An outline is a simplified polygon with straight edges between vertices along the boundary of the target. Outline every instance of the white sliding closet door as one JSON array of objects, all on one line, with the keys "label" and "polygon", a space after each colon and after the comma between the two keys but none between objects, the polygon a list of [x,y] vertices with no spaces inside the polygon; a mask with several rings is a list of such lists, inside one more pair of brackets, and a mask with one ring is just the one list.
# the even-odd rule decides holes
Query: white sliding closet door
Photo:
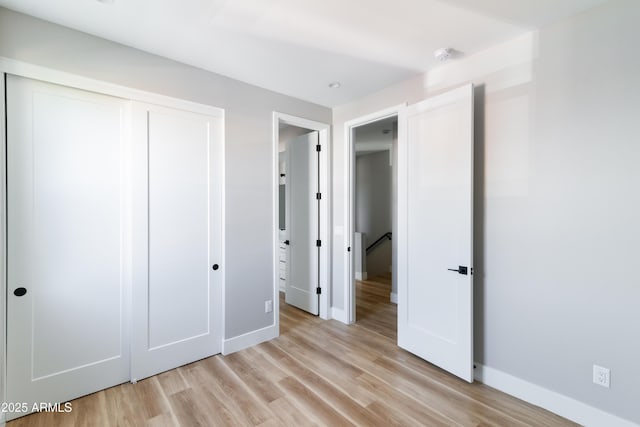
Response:
[{"label": "white sliding closet door", "polygon": [[9,75],[7,79],[7,213],[8,217],[7,386],[7,402],[25,402],[18,412],[8,414],[8,420],[31,411],[38,402],[62,402],[127,381],[130,377],[128,305],[130,288],[130,237],[127,164],[128,155],[127,102],[120,99]]},{"label": "white sliding closet door", "polygon": [[132,377],[134,381],[220,352],[222,336],[222,226],[223,118],[135,103],[134,107],[135,175],[134,259],[135,263],[133,304],[134,312],[134,329],[132,345]]}]

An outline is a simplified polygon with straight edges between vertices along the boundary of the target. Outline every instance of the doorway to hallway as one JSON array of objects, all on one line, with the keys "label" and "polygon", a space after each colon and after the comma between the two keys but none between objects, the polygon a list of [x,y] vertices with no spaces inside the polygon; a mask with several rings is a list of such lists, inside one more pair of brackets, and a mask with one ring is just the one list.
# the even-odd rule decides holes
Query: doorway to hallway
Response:
[{"label": "doorway to hallway", "polygon": [[386,303],[393,304],[397,303],[394,268],[396,249],[393,237],[396,226],[397,196],[396,176],[398,129],[398,111],[390,111],[352,124],[348,128],[349,183],[346,190],[349,201],[348,205],[347,234],[352,237],[351,244],[351,252],[348,256],[346,285],[350,296],[348,314],[350,324],[362,320],[359,310],[365,310],[367,318],[379,304],[367,305],[367,301],[361,306],[359,299],[364,297],[363,288],[374,292],[379,297],[383,295]]},{"label": "doorway to hallway", "polygon": [[328,152],[329,125],[275,112],[273,119],[274,175],[274,300],[275,322],[279,322],[279,292],[285,292],[285,302],[326,319],[329,313],[328,258],[329,237],[328,228],[329,209]]}]

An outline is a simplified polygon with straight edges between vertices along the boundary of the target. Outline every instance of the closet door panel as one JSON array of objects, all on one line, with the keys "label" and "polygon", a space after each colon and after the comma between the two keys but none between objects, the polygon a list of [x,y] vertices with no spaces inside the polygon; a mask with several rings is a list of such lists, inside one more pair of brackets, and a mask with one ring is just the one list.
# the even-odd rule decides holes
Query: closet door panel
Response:
[{"label": "closet door panel", "polygon": [[198,117],[191,117],[152,110],[149,114],[149,276],[150,289],[148,305],[149,309],[149,346],[154,348],[209,334],[209,277],[211,269],[209,265],[209,202],[208,169],[209,122]]},{"label": "closet door panel", "polygon": [[[64,401],[127,381],[129,377],[129,337],[128,312],[130,265],[127,184],[127,104],[124,100],[9,75],[7,81],[7,192],[8,222],[7,381],[8,401],[33,403]],[[24,415],[18,412],[9,417]]]},{"label": "closet door panel", "polygon": [[[189,112],[136,103],[136,122],[141,124],[135,135],[136,143],[143,145],[136,151],[141,153],[140,164],[146,165],[146,177],[139,178],[137,199],[148,201],[146,212],[136,220],[137,229],[146,232],[137,236],[136,241],[142,242],[136,252],[147,257],[134,281],[134,312],[135,332],[133,360],[133,378],[138,379],[221,352],[221,270],[212,268],[213,264],[220,264],[221,244],[221,200],[219,156],[222,119]],[[136,209],[139,214],[144,209]]]}]

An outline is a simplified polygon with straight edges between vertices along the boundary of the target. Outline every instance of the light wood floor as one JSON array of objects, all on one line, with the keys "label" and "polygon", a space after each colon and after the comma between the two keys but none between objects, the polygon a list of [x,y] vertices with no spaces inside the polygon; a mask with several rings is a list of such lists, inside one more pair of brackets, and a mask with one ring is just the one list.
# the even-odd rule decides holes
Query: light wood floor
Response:
[{"label": "light wood floor", "polygon": [[395,346],[395,306],[389,303],[390,276],[357,284],[357,324],[348,327],[336,321],[324,321],[285,304],[281,299],[281,337],[228,356],[214,356],[133,384],[125,384],[72,401],[73,411],[67,414],[39,413],[7,423],[8,427],[95,426],[282,426],[304,426],[311,425],[334,426],[563,426],[576,425],[557,416],[478,383],[467,384]]},{"label": "light wood floor", "polygon": [[362,327],[385,336],[396,342],[397,340],[397,306],[390,303],[391,283],[391,273],[387,273],[378,276],[366,281],[356,281],[356,322],[358,326]]}]

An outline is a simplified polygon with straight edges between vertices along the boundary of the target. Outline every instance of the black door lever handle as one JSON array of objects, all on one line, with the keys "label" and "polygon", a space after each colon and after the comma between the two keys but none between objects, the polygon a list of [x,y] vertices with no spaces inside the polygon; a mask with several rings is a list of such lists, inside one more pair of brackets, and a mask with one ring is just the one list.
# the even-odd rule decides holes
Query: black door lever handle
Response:
[{"label": "black door lever handle", "polygon": [[450,268],[447,270],[451,271],[456,272],[463,275],[467,275],[468,273],[468,268],[465,266],[460,266],[456,269],[452,269]]}]

